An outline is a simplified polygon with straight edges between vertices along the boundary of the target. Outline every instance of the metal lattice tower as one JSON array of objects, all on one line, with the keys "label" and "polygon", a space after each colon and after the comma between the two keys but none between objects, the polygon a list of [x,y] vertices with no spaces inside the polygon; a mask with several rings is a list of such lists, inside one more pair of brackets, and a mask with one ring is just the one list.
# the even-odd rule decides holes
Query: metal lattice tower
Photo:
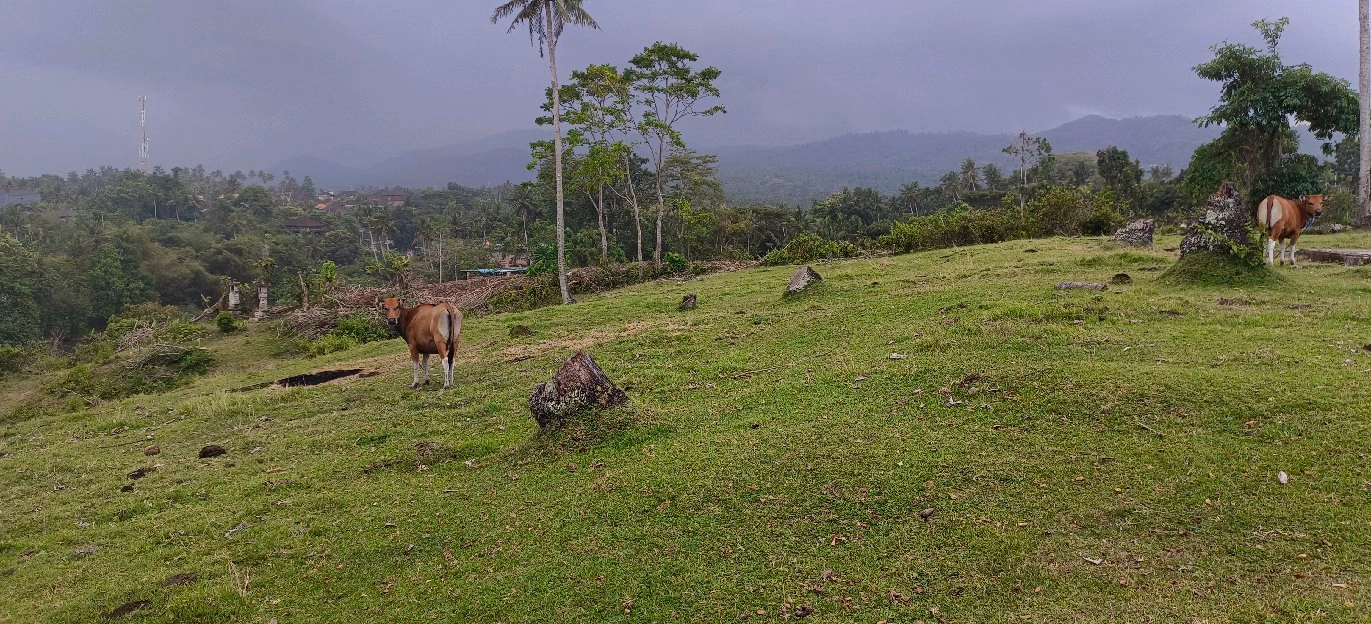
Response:
[{"label": "metal lattice tower", "polygon": [[149,147],[147,135],[147,129],[146,96],[139,96],[140,110],[140,123],[141,139],[139,153],[139,162],[142,172],[147,173],[149,169]]}]

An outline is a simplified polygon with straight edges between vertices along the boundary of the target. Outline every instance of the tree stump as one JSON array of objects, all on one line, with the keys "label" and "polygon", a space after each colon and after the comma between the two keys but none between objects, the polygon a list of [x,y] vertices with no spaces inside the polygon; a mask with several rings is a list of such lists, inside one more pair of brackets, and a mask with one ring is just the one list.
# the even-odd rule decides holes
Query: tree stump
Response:
[{"label": "tree stump", "polygon": [[789,281],[785,294],[787,296],[795,295],[801,292],[813,283],[823,279],[816,271],[809,266],[805,265],[797,269],[792,275]]},{"label": "tree stump", "polygon": [[691,293],[684,296],[682,300],[678,306],[678,310],[682,311],[686,311],[695,309],[697,305],[697,294]]},{"label": "tree stump", "polygon": [[605,409],[627,403],[629,399],[625,392],[614,385],[590,356],[579,351],[567,361],[550,380],[535,386],[529,400],[530,411],[541,428],[557,427],[564,418],[584,411]]},{"label": "tree stump", "polygon": [[1116,232],[1111,239],[1112,241],[1140,247],[1149,247],[1153,245],[1153,239],[1155,231],[1155,221],[1151,219],[1138,219],[1130,222]]}]

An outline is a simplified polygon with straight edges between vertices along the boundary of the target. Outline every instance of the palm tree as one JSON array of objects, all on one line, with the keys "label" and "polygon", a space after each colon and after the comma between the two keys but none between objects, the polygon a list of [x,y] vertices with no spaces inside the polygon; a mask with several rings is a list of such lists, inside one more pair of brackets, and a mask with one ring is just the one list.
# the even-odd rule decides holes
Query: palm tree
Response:
[{"label": "palm tree", "polygon": [[1371,31],[1368,26],[1369,15],[1368,10],[1368,0],[1360,0],[1359,5],[1360,39],[1360,55],[1359,87],[1360,107],[1359,137],[1360,147],[1358,175],[1359,180],[1357,202],[1358,210],[1357,225],[1371,225],[1371,205],[1368,205],[1368,196],[1371,192],[1368,180],[1371,175],[1367,172],[1371,167],[1371,114],[1368,110],[1371,105]]},{"label": "palm tree", "polygon": [[565,236],[561,117],[558,73],[556,66],[556,43],[567,23],[598,28],[598,24],[582,7],[582,0],[510,0],[496,7],[491,17],[492,23],[498,23],[501,19],[513,15],[513,19],[507,32],[512,32],[520,23],[527,24],[531,43],[536,40],[541,55],[546,47],[551,77],[552,115],[554,134],[554,158],[556,201],[556,230],[558,278],[563,304],[572,303],[568,287],[565,262]]}]

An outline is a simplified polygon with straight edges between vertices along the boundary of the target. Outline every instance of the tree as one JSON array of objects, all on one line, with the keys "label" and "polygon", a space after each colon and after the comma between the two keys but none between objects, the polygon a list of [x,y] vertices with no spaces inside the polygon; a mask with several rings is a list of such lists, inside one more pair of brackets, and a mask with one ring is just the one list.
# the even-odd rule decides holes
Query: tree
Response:
[{"label": "tree", "polygon": [[1104,149],[1097,151],[1097,171],[1108,187],[1114,190],[1120,199],[1129,200],[1137,196],[1143,177],[1143,171],[1139,161],[1131,160],[1127,151],[1112,145]]},{"label": "tree", "polygon": [[1359,166],[1357,170],[1358,187],[1357,192],[1357,224],[1363,226],[1371,226],[1371,204],[1367,198],[1371,193],[1371,140],[1371,33],[1368,0],[1359,0],[1360,43],[1359,96]]},{"label": "tree", "polygon": [[[1197,150],[1187,173],[1187,187],[1193,196],[1210,193],[1226,178],[1238,183],[1242,196],[1253,202],[1261,197],[1258,191],[1272,187],[1271,178],[1283,176],[1278,171],[1287,155],[1297,151],[1298,139],[1291,126],[1291,120],[1304,124],[1323,144],[1324,152],[1331,154],[1334,133],[1352,134],[1358,130],[1358,97],[1345,80],[1312,70],[1307,64],[1285,65],[1276,49],[1289,18],[1274,20],[1258,20],[1252,24],[1266,42],[1265,50],[1225,41],[1210,47],[1215,58],[1194,68],[1198,76],[1221,83],[1219,103],[1197,121],[1201,126],[1220,125],[1225,128],[1208,150]],[[1190,175],[1202,170],[1207,176]]]},{"label": "tree", "polygon": [[1001,190],[1005,185],[1004,175],[998,166],[992,163],[988,163],[982,167],[982,179],[987,190]]},{"label": "tree", "polygon": [[1002,149],[1004,153],[1014,156],[1019,162],[1020,181],[1019,198],[1021,223],[1025,213],[1025,206],[1029,173],[1030,169],[1036,169],[1050,162],[1051,152],[1051,144],[1043,137],[1033,137],[1025,131],[1021,131],[1016,138],[1016,142]]},{"label": "tree", "polygon": [[[568,132],[568,145],[585,144],[587,152],[575,160],[569,171],[573,184],[586,193],[596,210],[600,240],[601,265],[610,262],[606,217],[605,189],[627,175],[623,162],[632,148],[624,141],[616,137],[616,133],[629,124],[631,93],[624,75],[615,66],[600,64],[572,73],[572,82],[562,88],[561,102],[563,119],[573,128]],[[538,119],[539,124],[551,123],[550,116]],[[550,96],[544,110],[550,110],[552,104]],[[535,146],[535,153],[541,151],[541,146]]]},{"label": "tree", "polygon": [[960,172],[963,187],[966,191],[973,192],[979,190],[981,186],[976,164],[973,158],[966,158],[961,165]]},{"label": "tree", "polygon": [[661,261],[663,237],[662,228],[666,210],[664,168],[666,159],[674,149],[682,149],[685,145],[677,126],[680,121],[689,117],[706,116],[726,112],[723,106],[717,105],[702,109],[698,108],[704,99],[719,96],[721,91],[713,84],[722,72],[713,66],[696,71],[690,65],[698,60],[698,55],[677,45],[658,42],[647,47],[630,61],[631,67],[625,74],[639,97],[638,102],[645,108],[637,128],[646,142],[653,162],[658,205],[656,224],[656,240],[653,258],[656,263]]},{"label": "tree", "polygon": [[582,0],[510,0],[495,9],[491,17],[492,23],[497,23],[505,17],[514,16],[507,32],[512,32],[520,23],[527,24],[531,43],[536,40],[541,57],[546,48],[550,72],[553,103],[551,110],[554,134],[554,160],[556,195],[556,229],[558,278],[563,304],[568,304],[572,302],[567,282],[565,259],[565,238],[564,195],[562,173],[562,140],[559,80],[556,65],[556,44],[567,23],[598,28],[598,24],[582,6]]}]

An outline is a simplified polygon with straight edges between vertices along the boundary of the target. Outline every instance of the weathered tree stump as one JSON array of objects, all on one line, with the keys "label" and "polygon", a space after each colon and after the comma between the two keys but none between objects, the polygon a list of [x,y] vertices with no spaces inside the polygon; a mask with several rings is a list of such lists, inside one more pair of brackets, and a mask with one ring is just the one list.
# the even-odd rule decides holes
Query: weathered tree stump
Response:
[{"label": "weathered tree stump", "polygon": [[629,398],[623,390],[615,386],[590,356],[579,351],[567,361],[550,380],[535,386],[529,400],[529,409],[542,430],[556,426],[566,417],[588,410],[605,409],[627,403]]},{"label": "weathered tree stump", "polygon": [[691,293],[684,296],[678,307],[679,311],[686,311],[695,309],[697,306],[697,294]]},{"label": "weathered tree stump", "polygon": [[794,295],[801,292],[813,283],[823,279],[816,271],[809,266],[805,265],[797,269],[792,275],[789,281],[785,294],[787,296]]},{"label": "weathered tree stump", "polygon": [[1155,221],[1151,219],[1137,219],[1130,222],[1116,232],[1110,240],[1134,246],[1149,247],[1153,245],[1153,240],[1155,229]]}]

